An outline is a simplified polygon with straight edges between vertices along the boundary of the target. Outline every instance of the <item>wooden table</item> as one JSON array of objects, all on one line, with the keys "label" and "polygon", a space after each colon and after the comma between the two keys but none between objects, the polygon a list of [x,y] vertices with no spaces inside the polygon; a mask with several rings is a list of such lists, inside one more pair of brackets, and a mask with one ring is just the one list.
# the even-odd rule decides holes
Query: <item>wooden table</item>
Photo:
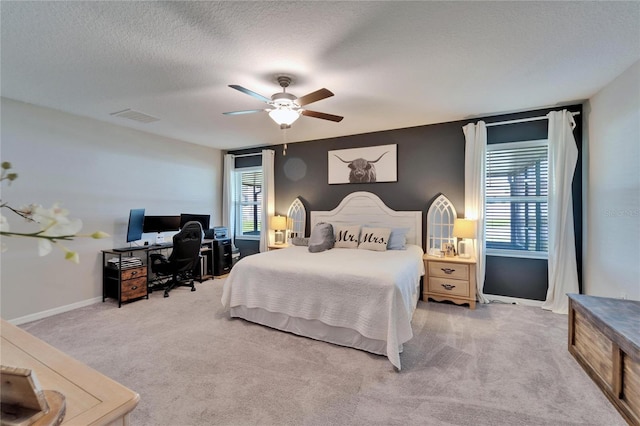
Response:
[{"label": "wooden table", "polygon": [[43,390],[56,390],[66,397],[66,414],[62,424],[77,425],[119,425],[124,426],[129,425],[129,413],[137,406],[140,396],[131,390],[65,354],[23,330],[1,319],[1,338],[0,361],[2,365],[33,369]]}]

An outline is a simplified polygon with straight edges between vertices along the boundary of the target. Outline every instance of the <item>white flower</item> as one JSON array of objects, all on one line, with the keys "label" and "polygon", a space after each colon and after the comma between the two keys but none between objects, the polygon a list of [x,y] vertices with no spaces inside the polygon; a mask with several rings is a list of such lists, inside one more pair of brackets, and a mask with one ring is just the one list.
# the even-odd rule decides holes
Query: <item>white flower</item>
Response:
[{"label": "white flower", "polygon": [[[65,259],[79,264],[79,254],[63,246],[60,241],[69,241],[77,237],[90,237],[96,239],[110,237],[105,232],[97,231],[90,235],[82,235],[78,234],[82,227],[82,222],[78,219],[72,219],[68,217],[69,211],[63,208],[57,203],[47,210],[39,204],[32,204],[16,209],[12,208],[8,203],[0,200],[0,209],[5,208],[20,216],[29,222],[38,223],[40,230],[35,232],[11,232],[7,219],[0,214],[0,237],[9,237],[37,238],[38,243],[38,251],[40,256],[45,256],[51,252],[54,244],[65,252]],[[17,173],[10,172],[12,167],[10,162],[1,162],[0,167],[0,181],[6,181],[10,183],[18,177]],[[2,252],[6,250],[5,243],[1,241]]]},{"label": "white flower", "polygon": [[39,205],[31,205],[30,215],[32,219],[40,225],[42,231],[42,235],[53,237],[69,236],[77,234],[82,227],[82,221],[78,219],[69,219],[68,217],[69,211],[60,207],[58,203],[55,203],[50,209],[46,209]]},{"label": "white flower", "polygon": [[[9,232],[10,228],[8,221],[1,213],[0,215],[0,232]],[[7,246],[5,244],[3,240],[0,244],[0,252],[4,252],[7,250]]]}]

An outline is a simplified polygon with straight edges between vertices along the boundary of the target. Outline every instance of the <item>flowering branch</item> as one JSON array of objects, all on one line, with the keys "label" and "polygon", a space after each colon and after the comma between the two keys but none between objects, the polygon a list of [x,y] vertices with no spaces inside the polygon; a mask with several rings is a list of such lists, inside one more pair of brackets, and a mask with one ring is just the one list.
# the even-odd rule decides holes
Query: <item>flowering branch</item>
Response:
[{"label": "flowering branch", "polygon": [[[81,220],[68,218],[69,211],[62,208],[56,203],[49,209],[45,209],[40,205],[34,204],[16,209],[0,201],[0,209],[5,208],[28,221],[36,223],[41,227],[39,231],[29,233],[23,232],[12,232],[6,218],[0,213],[0,237],[11,237],[34,238],[38,240],[39,255],[43,256],[50,253],[54,244],[65,252],[65,258],[79,264],[79,256],[77,252],[70,250],[61,244],[60,241],[70,241],[77,237],[90,237],[96,239],[109,237],[106,233],[99,231],[89,234],[79,234],[82,224]],[[11,172],[11,163],[2,161],[1,168],[0,181],[8,181],[10,185],[18,176],[17,172]],[[2,251],[7,250],[2,242]]]}]

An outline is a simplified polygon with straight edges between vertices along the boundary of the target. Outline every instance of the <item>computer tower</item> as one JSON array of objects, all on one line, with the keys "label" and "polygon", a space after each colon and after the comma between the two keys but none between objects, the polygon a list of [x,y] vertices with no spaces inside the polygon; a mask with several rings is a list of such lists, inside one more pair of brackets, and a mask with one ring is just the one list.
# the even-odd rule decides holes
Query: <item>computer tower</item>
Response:
[{"label": "computer tower", "polygon": [[214,253],[214,275],[217,276],[223,275],[229,273],[233,265],[231,238],[227,238],[225,239],[217,239],[213,241]]}]

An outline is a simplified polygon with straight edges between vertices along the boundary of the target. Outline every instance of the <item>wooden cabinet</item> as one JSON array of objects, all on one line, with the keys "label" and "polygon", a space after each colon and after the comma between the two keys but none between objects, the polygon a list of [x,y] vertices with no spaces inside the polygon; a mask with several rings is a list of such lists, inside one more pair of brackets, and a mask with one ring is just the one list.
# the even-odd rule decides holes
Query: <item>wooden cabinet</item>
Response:
[{"label": "wooden cabinet", "polygon": [[640,425],[640,302],[634,301],[575,294],[569,294],[568,331],[568,350],[575,358],[630,425]]},{"label": "wooden cabinet", "polygon": [[269,244],[268,247],[268,251],[276,250],[281,249],[288,248],[289,246],[289,244],[285,243],[281,244]]},{"label": "wooden cabinet", "polygon": [[423,297],[425,302],[430,298],[437,301],[450,301],[457,304],[469,304],[470,309],[475,309],[476,301],[476,264],[474,259],[466,259],[457,257],[443,258],[439,258],[426,255],[423,257],[425,265],[426,277],[424,286]]},{"label": "wooden cabinet", "polygon": [[[146,255],[144,259],[123,254],[122,252],[114,252],[106,250],[103,253],[103,302],[108,298],[114,298],[118,300],[118,306],[121,307],[122,303],[148,297],[147,262]],[[132,259],[138,259],[138,263],[132,261]]]}]

